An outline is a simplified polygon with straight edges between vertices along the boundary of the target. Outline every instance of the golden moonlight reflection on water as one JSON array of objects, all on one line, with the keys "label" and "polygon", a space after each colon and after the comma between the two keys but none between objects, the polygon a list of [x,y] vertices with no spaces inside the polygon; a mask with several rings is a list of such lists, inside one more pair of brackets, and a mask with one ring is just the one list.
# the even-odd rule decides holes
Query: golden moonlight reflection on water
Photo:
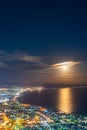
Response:
[{"label": "golden moonlight reflection on water", "polygon": [[58,110],[63,111],[67,113],[71,113],[73,110],[73,102],[72,98],[71,89],[69,88],[65,88],[63,89],[59,89],[58,95],[59,93],[58,97],[59,97],[58,102],[59,106],[58,104]]}]

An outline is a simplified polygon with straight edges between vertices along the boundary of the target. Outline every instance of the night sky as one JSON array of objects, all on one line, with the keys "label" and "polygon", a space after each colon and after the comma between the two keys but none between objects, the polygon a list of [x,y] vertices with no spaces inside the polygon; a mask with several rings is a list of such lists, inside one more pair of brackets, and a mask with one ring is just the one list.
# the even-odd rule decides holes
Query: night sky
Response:
[{"label": "night sky", "polygon": [[[87,4],[86,0],[81,1],[77,2],[73,0],[68,1],[48,0],[44,1],[40,0],[41,1],[31,0],[33,1],[25,0],[11,0],[13,1],[5,0],[0,1],[0,84],[15,84],[20,83],[18,84],[41,83],[68,83],[87,84],[87,67],[86,69],[87,63]],[[71,65],[70,71],[64,72],[60,71],[60,67],[56,68],[52,67],[57,64],[64,62],[68,62],[73,60],[74,64],[78,62],[80,64]]]}]

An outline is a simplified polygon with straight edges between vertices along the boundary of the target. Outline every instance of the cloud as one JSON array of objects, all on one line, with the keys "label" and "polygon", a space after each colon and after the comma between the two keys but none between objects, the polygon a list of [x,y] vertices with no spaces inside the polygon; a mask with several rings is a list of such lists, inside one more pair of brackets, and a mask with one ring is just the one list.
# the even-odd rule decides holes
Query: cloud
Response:
[{"label": "cloud", "polygon": [[6,65],[4,63],[0,62],[0,68],[6,67]]},{"label": "cloud", "polygon": [[16,68],[15,69],[19,68],[23,69],[27,70],[25,69],[32,70],[39,70],[43,69],[44,72],[44,68],[46,70],[57,68],[62,68],[60,67],[65,65],[67,66],[71,66],[82,63],[78,61],[70,61],[59,63],[55,63],[56,61],[55,62],[55,57],[53,58],[54,57],[49,58],[51,57],[46,57],[34,56],[24,52],[20,51],[15,51],[11,53],[8,53],[2,50],[0,50],[0,67],[3,67],[8,66],[8,68],[12,68],[12,69]]},{"label": "cloud", "polygon": [[12,53],[8,53],[2,50],[0,50],[0,60],[3,61],[23,61],[32,63],[36,62],[40,62],[41,61],[41,57],[37,56],[33,56],[26,53],[20,51],[16,51]]},{"label": "cloud", "polygon": [[25,55],[21,57],[20,56],[20,60],[28,62],[35,63],[40,62],[41,58],[40,57],[34,56]]},{"label": "cloud", "polygon": [[27,53],[20,51],[16,51],[9,53],[2,50],[0,50],[0,82],[7,83],[7,84],[9,83],[13,83],[11,82],[16,83],[16,82],[18,83],[29,82],[27,83],[32,82],[43,82],[48,81],[48,76],[46,75],[49,75],[48,69],[50,66],[50,65],[49,61],[47,57],[43,57],[31,55]]},{"label": "cloud", "polygon": [[68,62],[57,63],[52,65],[51,67],[56,68],[60,68],[64,66],[73,66],[79,64],[83,63],[82,62],[74,61],[66,61]]},{"label": "cloud", "polygon": [[41,57],[37,56],[33,56],[26,53],[20,51],[16,51],[12,53],[8,53],[2,50],[0,50],[0,61],[5,61],[3,62],[7,61],[5,62],[16,61],[23,61],[33,63],[35,63],[38,62],[36,63],[41,62]]},{"label": "cloud", "polygon": [[15,70],[19,69],[26,70],[31,70],[29,71],[34,70],[40,70],[44,68],[47,68],[48,67],[48,63],[45,62],[43,57],[35,56],[33,56],[27,53],[19,51],[15,51],[11,53],[8,53],[2,50],[0,50],[0,59],[1,63],[3,63],[3,65],[1,64],[0,66],[3,66],[3,67],[8,66],[8,69],[12,69]]},{"label": "cloud", "polygon": [[14,83],[14,81],[21,82],[21,83],[25,82],[29,83],[27,82],[52,82],[56,80],[59,80],[60,78],[60,73],[55,71],[57,68],[60,68],[65,65],[68,66],[72,66],[82,63],[78,61],[71,61],[63,62],[61,63],[56,60],[55,61],[55,57],[43,57],[31,55],[27,53],[20,51],[15,51],[11,53],[8,53],[2,50],[0,50],[0,83],[1,81],[5,82],[6,80],[6,84],[8,81],[9,83],[12,82]]}]

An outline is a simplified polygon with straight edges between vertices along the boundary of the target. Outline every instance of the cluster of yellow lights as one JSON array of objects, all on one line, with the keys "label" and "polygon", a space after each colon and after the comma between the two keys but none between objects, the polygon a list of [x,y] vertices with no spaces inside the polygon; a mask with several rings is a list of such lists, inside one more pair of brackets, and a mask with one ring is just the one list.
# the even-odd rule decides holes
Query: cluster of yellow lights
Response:
[{"label": "cluster of yellow lights", "polygon": [[[16,120],[11,118],[7,115],[6,114],[5,112],[1,112],[0,115],[0,130],[12,130],[16,129],[16,126],[18,126],[18,129],[16,130],[22,129],[29,125],[31,127],[34,125],[38,124],[42,122],[40,117],[42,116],[44,119],[45,120],[49,123],[53,122],[53,120],[52,120],[47,116],[45,115],[41,112],[38,111],[36,112],[34,117],[30,119],[28,118],[29,119],[24,119],[24,117],[22,117],[22,118],[18,116],[17,118],[16,116]],[[21,106],[28,107],[26,106],[30,106],[30,104],[21,104]],[[41,110],[40,108],[40,111],[44,111],[45,109],[46,108],[42,108]],[[4,105],[9,105],[6,103],[4,103]]]},{"label": "cluster of yellow lights", "polygon": [[8,117],[5,113],[0,113],[0,116],[2,116],[2,120],[3,120],[1,124],[0,122],[0,130],[11,130],[15,129],[15,126],[18,125],[20,129],[25,127],[24,126],[25,124],[25,126],[29,124],[30,125],[32,125],[40,123],[40,121],[41,121],[39,116],[38,115],[34,115],[36,116],[31,120],[26,120],[21,118],[17,118],[17,120],[13,120]]},{"label": "cluster of yellow lights", "polygon": [[1,117],[2,115],[2,120],[3,120],[1,124],[0,122],[0,130],[11,130],[15,129],[15,126],[18,125],[20,129],[23,128],[24,128],[24,126],[28,125],[32,125],[32,126],[40,123],[41,122],[40,117],[39,115],[44,116],[42,117],[47,118],[45,119],[49,122],[53,122],[50,118],[39,112],[37,112],[37,116],[36,114],[32,120],[26,120],[21,118],[17,118],[17,120],[13,120],[8,117],[5,113],[0,113]]}]

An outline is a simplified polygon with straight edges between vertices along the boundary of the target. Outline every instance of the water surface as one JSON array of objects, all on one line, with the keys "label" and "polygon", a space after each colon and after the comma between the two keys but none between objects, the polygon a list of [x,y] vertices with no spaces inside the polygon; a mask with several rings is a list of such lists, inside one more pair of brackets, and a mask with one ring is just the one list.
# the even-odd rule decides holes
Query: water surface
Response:
[{"label": "water surface", "polygon": [[78,88],[74,87],[76,88],[55,88],[47,89],[47,88],[40,91],[27,92],[23,93],[21,97],[19,97],[19,101],[23,103],[28,103],[32,105],[35,105],[45,107],[52,110],[57,111],[62,111],[68,113],[85,114],[87,114],[87,88],[85,87],[76,87]]}]

